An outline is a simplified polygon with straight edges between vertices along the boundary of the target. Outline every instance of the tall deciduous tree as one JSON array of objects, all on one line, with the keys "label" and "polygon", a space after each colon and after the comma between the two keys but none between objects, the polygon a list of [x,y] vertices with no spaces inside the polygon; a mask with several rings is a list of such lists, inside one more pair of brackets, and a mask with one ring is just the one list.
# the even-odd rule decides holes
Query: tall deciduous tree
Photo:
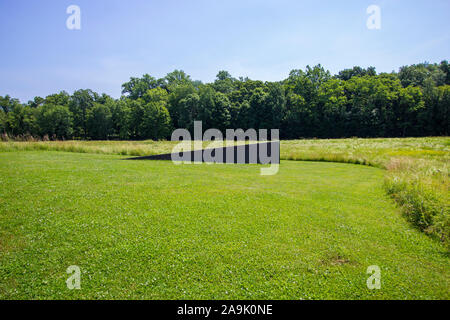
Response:
[{"label": "tall deciduous tree", "polygon": [[84,90],[79,90],[75,91],[70,100],[69,104],[69,108],[72,113],[74,117],[74,135],[78,137],[88,138],[87,122],[89,110],[94,106],[94,101],[98,98],[98,94],[89,89]]},{"label": "tall deciduous tree", "polygon": [[108,105],[102,104],[95,102],[93,107],[87,111],[87,132],[89,137],[96,140],[103,140],[107,139],[112,132],[112,118],[111,111]]},{"label": "tall deciduous tree", "polygon": [[135,100],[143,97],[146,92],[150,89],[153,89],[164,84],[164,80],[162,79],[157,80],[153,77],[148,74],[144,74],[141,78],[131,77],[130,80],[122,85],[122,94],[127,95],[130,99]]},{"label": "tall deciduous tree", "polygon": [[72,126],[72,114],[67,106],[56,105],[50,104],[46,104],[41,107],[38,117],[38,122],[41,136],[47,135],[51,138],[64,139],[71,138],[73,133]]}]

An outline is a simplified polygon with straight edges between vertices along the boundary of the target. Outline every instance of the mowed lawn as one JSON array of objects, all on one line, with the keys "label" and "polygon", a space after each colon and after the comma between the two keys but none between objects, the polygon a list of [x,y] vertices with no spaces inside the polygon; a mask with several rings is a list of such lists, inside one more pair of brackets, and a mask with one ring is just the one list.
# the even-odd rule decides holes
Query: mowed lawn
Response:
[{"label": "mowed lawn", "polygon": [[[0,299],[306,299],[450,299],[450,257],[442,244],[417,230],[407,222],[383,189],[383,170],[364,166],[338,163],[283,161],[276,176],[259,176],[259,165],[175,165],[171,162],[121,160],[123,156],[32,151],[0,153]],[[366,285],[367,266],[378,265],[381,270],[381,290],[369,290]],[[68,290],[66,268],[74,264],[81,268],[81,290]]]}]

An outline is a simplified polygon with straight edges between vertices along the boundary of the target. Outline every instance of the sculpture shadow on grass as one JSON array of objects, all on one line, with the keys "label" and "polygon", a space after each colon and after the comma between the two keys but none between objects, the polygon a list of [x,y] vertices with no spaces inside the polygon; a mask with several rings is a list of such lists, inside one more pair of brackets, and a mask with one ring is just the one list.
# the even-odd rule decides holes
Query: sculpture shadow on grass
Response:
[{"label": "sculpture shadow on grass", "polygon": [[275,142],[269,142],[217,148],[208,148],[206,149],[164,154],[139,157],[129,158],[124,160],[163,160],[174,161],[195,162],[216,163],[239,164],[280,164],[280,141]]}]

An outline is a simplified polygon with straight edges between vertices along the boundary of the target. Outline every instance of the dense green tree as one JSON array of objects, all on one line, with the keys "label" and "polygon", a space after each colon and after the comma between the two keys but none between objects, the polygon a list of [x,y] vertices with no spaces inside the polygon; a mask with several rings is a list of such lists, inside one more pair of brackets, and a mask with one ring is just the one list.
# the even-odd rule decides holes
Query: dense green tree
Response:
[{"label": "dense green tree", "polygon": [[267,124],[269,121],[271,115],[267,114],[265,110],[265,103],[266,93],[263,88],[256,88],[253,92],[250,99],[249,104],[250,105],[249,122],[251,127],[257,129],[263,128],[266,129]]},{"label": "dense green tree", "polygon": [[436,111],[438,115],[437,117],[439,120],[436,127],[437,131],[434,133],[437,135],[443,135],[447,136],[450,135],[450,85],[446,85],[438,87],[438,97],[439,97],[437,106]]},{"label": "dense green tree", "polygon": [[298,70],[292,70],[287,80],[284,82],[285,86],[286,92],[292,92],[296,94],[299,94],[303,97],[308,101],[313,104],[317,103],[318,90],[320,86],[331,78],[330,72],[325,70],[320,64],[314,67],[307,66],[306,71]]},{"label": "dense green tree", "polygon": [[420,115],[419,114],[421,125],[423,132],[419,135],[449,135],[449,116],[450,110],[449,90],[450,86],[446,85],[445,86],[435,87],[430,79],[424,82],[423,95],[424,103],[426,107]]},{"label": "dense green tree", "polygon": [[95,102],[93,107],[87,111],[87,133],[89,137],[95,140],[103,140],[107,139],[112,132],[112,117],[110,108],[108,105]]},{"label": "dense green tree", "polygon": [[36,97],[33,102],[33,105],[37,107],[43,104],[52,105],[57,106],[55,105],[64,106],[68,106],[70,101],[70,95],[66,92],[65,91],[61,91],[61,92],[57,94],[53,94],[48,96],[44,99],[40,98],[41,97]]},{"label": "dense green tree", "polygon": [[142,78],[131,77],[130,80],[122,85],[122,94],[127,95],[130,99],[135,100],[143,97],[146,92],[150,89],[153,89],[159,86],[164,85],[164,80],[160,79],[158,80],[148,74],[144,74]]},{"label": "dense green tree", "polygon": [[223,131],[228,128],[280,129],[281,138],[306,138],[310,137],[331,138],[358,136],[363,137],[391,137],[437,135],[449,135],[449,68],[447,60],[437,64],[424,63],[402,67],[399,72],[377,74],[372,66],[366,69],[357,66],[340,72],[334,77],[320,65],[291,71],[288,78],[281,82],[263,82],[241,77],[237,80],[226,71],[220,71],[213,83],[203,84],[199,81],[192,81],[189,75],[180,70],[175,70],[162,79],[156,79],[146,74],[141,78],[132,78],[122,86],[123,94],[118,101],[105,94],[100,95],[90,90],[79,90],[70,95],[64,91],[43,98],[37,97],[25,104],[8,96],[0,97],[0,131],[12,136],[47,135],[52,138],[117,139],[164,139],[170,136],[171,128],[186,128],[193,131],[194,120],[202,120],[204,129],[217,128]]},{"label": "dense green tree", "polygon": [[318,136],[325,138],[334,138],[345,137],[347,130],[347,104],[348,102],[345,93],[344,83],[340,80],[334,79],[330,79],[330,80],[322,84],[319,89],[318,98],[318,110],[320,110],[320,128],[318,131]]},{"label": "dense green tree", "polygon": [[73,126],[74,136],[79,137],[88,138],[87,122],[88,112],[94,105],[95,100],[98,98],[98,94],[89,89],[84,90],[79,90],[75,91],[70,100],[69,105],[69,109],[73,115]]},{"label": "dense green tree", "polygon": [[287,139],[292,139],[304,137],[308,137],[311,135],[311,131],[312,120],[313,116],[309,107],[308,106],[306,100],[300,95],[292,92],[287,95],[286,100],[286,108],[284,113],[283,122],[280,133],[282,138]]},{"label": "dense green tree", "polygon": [[200,107],[201,109],[200,96],[196,93],[191,93],[179,101],[177,110],[178,120],[178,128],[185,128],[193,132],[194,126],[194,121],[203,119],[199,115]]},{"label": "dense green tree", "polygon": [[1,109],[0,110],[0,134],[5,133],[6,133],[7,129],[7,117],[5,112]]},{"label": "dense green tree", "polygon": [[249,102],[255,89],[260,88],[264,89],[265,87],[264,82],[257,80],[257,81],[246,78],[235,82],[235,87],[236,89],[229,94],[228,95],[231,103],[237,103],[241,104],[245,101]]},{"label": "dense green tree", "polygon": [[122,140],[128,140],[131,135],[130,124],[131,126],[131,110],[127,104],[126,100],[121,99],[116,102],[112,103],[110,108],[111,112],[111,118],[112,124],[113,136]]},{"label": "dense green tree", "polygon": [[[305,118],[302,127],[297,129],[297,134],[302,137],[316,137],[320,135],[321,129],[320,119],[321,113],[319,102],[319,88],[331,78],[330,72],[325,70],[320,64],[314,67],[307,66],[306,71],[298,70],[292,70],[289,75],[288,79],[284,80],[284,87],[287,95],[293,97],[297,95],[306,101],[306,105],[301,108],[301,112]],[[298,107],[292,106],[288,106],[290,112]],[[288,102],[297,102],[300,100],[294,98]],[[292,120],[293,115],[289,116]]]},{"label": "dense green tree", "polygon": [[7,114],[6,126],[9,133],[14,136],[25,135],[37,135],[37,131],[38,129],[36,121],[36,109],[27,108],[26,106],[16,103],[14,103],[11,110]]},{"label": "dense green tree", "polygon": [[179,85],[172,88],[170,93],[168,97],[168,110],[170,114],[173,124],[177,128],[186,128],[186,123],[190,122],[186,119],[186,112],[187,108],[186,103],[183,99],[185,99],[190,95],[197,92],[196,88],[194,87],[192,83],[184,83]]},{"label": "dense green tree", "polygon": [[41,106],[45,103],[46,100],[44,98],[37,96],[34,99],[29,101],[27,105],[31,108],[37,108]]},{"label": "dense green tree", "polygon": [[280,83],[272,83],[268,82],[266,86],[267,86],[267,94],[265,98],[265,108],[272,117],[268,120],[266,129],[275,128],[279,129],[284,115],[285,106],[286,102],[284,88]]},{"label": "dense green tree", "polygon": [[172,126],[170,115],[167,109],[167,107],[169,96],[166,90],[160,87],[158,87],[147,91],[143,98],[142,113],[143,117],[138,129],[140,138],[157,140],[164,139],[169,137]]},{"label": "dense green tree", "polygon": [[219,73],[217,74],[215,82],[213,83],[213,87],[215,90],[224,94],[230,94],[234,89],[234,85],[236,81],[227,71],[219,71]]},{"label": "dense green tree", "polygon": [[188,75],[182,70],[175,70],[173,71],[174,72],[168,73],[164,79],[164,85],[166,89],[170,92],[172,92],[177,86],[181,86],[190,85],[194,86],[191,79],[189,75]]},{"label": "dense green tree", "polygon": [[158,87],[158,88],[151,89],[146,92],[143,97],[143,101],[146,103],[163,101],[165,105],[167,104],[169,97],[169,96],[166,90]]},{"label": "dense green tree", "polygon": [[144,116],[144,108],[145,102],[141,99],[134,100],[128,99],[126,100],[127,108],[129,109],[130,115],[130,119],[128,125],[130,136],[133,139],[140,139],[140,135],[139,128],[141,124],[143,116]]},{"label": "dense green tree", "polygon": [[336,77],[341,80],[347,81],[348,80],[356,76],[360,77],[368,75],[369,76],[374,76],[376,75],[376,71],[374,67],[370,67],[366,69],[362,68],[358,66],[356,66],[351,69],[347,69],[340,71]]},{"label": "dense green tree", "polygon": [[442,61],[439,67],[441,70],[445,75],[445,83],[446,85],[450,85],[450,67],[447,60],[443,60],[445,61]]},{"label": "dense green tree", "polygon": [[396,86],[398,91],[401,87],[399,82],[396,82],[388,77],[373,77],[365,76],[363,77],[354,77],[345,83],[345,90],[348,95],[347,99],[349,103],[349,121],[348,130],[356,136],[367,137],[379,137],[387,135],[387,112],[392,106],[392,102],[395,98],[396,91],[390,88]]},{"label": "dense green tree", "polygon": [[398,76],[401,82],[404,87],[410,86],[425,86],[425,80],[429,79],[434,82],[434,86],[440,86],[445,84],[447,77],[445,63],[442,67],[438,66],[440,65],[427,63],[423,63],[407,66],[401,67]]},{"label": "dense green tree", "polygon": [[10,95],[3,96],[5,97],[0,96],[0,108],[6,113],[7,113],[14,108],[12,107],[19,105],[20,103],[21,102],[17,99],[14,99],[9,96]]},{"label": "dense green tree", "polygon": [[231,115],[230,114],[231,104],[227,96],[221,92],[217,92],[210,86],[206,86],[201,89],[199,95],[199,106],[198,111],[194,105],[193,107],[194,112],[192,114],[193,120],[201,120],[203,123],[204,129],[215,128],[223,131],[230,126]]},{"label": "dense green tree", "polygon": [[389,105],[385,110],[385,119],[383,120],[385,123],[383,136],[396,136],[400,137],[407,136],[415,136],[420,134],[418,131],[418,114],[423,111],[423,97],[420,88],[410,86],[402,89],[396,80],[394,89],[390,97]]},{"label": "dense green tree", "polygon": [[142,120],[141,124],[139,128],[140,137],[144,139],[160,140],[169,138],[172,128],[170,115],[166,107],[166,101],[162,100],[158,101],[154,101],[147,103],[144,107],[144,111]]},{"label": "dense green tree", "polygon": [[39,126],[40,134],[42,136],[48,135],[51,138],[64,139],[71,138],[73,132],[72,127],[72,114],[67,106],[56,105],[50,104],[44,104],[39,111],[39,114],[37,118]]},{"label": "dense green tree", "polygon": [[265,89],[265,84],[261,81],[257,81],[251,80],[247,78],[241,78],[238,80],[234,81],[234,90],[227,95],[230,101],[230,118],[231,116],[230,124],[232,127],[246,129],[251,128],[254,122],[250,107],[250,101],[252,97],[254,90],[260,87],[263,92]]}]

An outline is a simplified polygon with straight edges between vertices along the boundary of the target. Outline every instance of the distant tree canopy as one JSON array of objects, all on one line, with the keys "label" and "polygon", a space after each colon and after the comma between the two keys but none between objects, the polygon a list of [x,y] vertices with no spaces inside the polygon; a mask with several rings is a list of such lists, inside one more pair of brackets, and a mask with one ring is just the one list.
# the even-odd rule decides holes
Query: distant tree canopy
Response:
[{"label": "distant tree canopy", "polygon": [[77,90],[71,95],[63,91],[43,98],[37,97],[25,104],[8,96],[0,97],[0,132],[14,137],[29,135],[54,139],[169,139],[173,128],[185,128],[193,131],[194,120],[203,121],[203,129],[214,128],[222,130],[229,128],[280,129],[280,138],[289,139],[301,138],[386,137],[449,135],[450,127],[450,74],[448,62],[444,61],[439,64],[424,63],[401,67],[398,73],[377,73],[373,67],[365,69],[357,66],[344,70],[333,76],[320,65],[300,70],[292,70],[287,79],[279,82],[266,82],[233,77],[226,71],[219,71],[214,82],[205,84],[199,81],[194,81],[184,71],[176,70],[159,80],[147,74],[139,78],[132,78],[122,85],[122,96],[118,99],[89,90]]}]

